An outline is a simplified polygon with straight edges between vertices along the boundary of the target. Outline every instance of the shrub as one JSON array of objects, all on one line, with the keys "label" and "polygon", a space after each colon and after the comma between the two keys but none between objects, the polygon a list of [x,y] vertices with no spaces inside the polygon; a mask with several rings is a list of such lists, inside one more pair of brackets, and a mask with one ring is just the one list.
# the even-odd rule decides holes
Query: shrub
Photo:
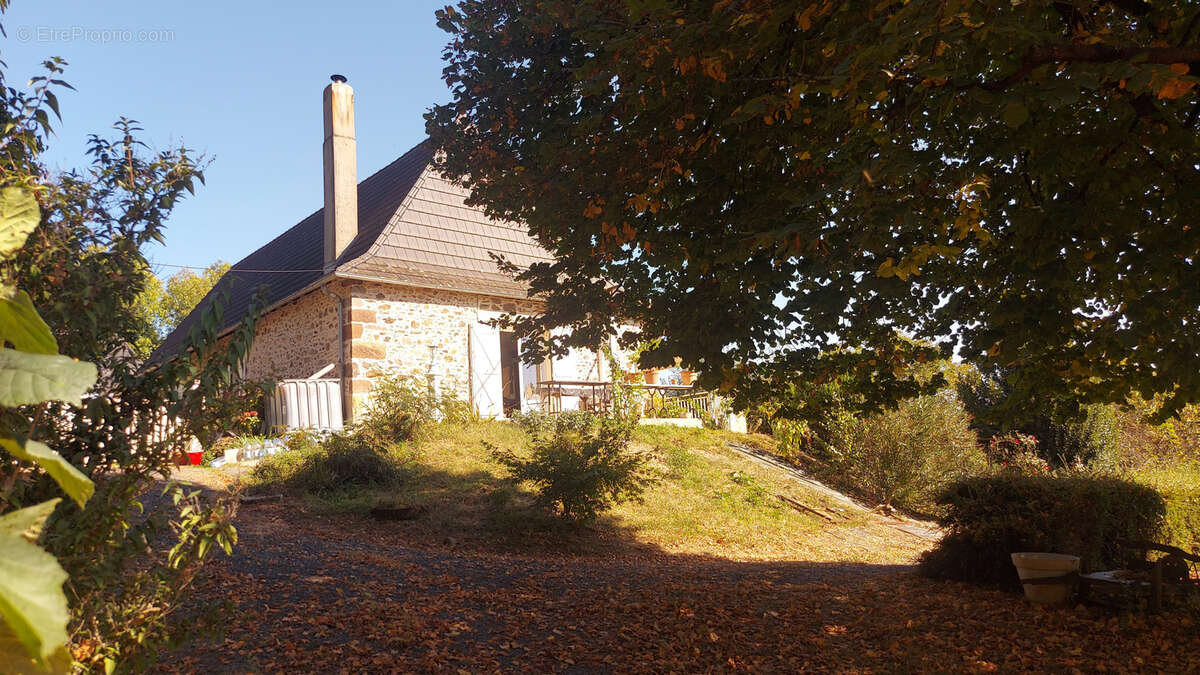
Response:
[{"label": "shrub", "polygon": [[667,402],[661,409],[657,417],[667,419],[678,419],[687,418],[689,415],[687,410],[677,403]]},{"label": "shrub", "polygon": [[1116,457],[1119,437],[1115,405],[1091,405],[1086,408],[1084,417],[1076,421],[1062,421],[1041,420],[1031,427],[1039,441],[1040,455],[1053,464],[1061,466],[1080,465],[1113,468]]},{"label": "shrub", "polygon": [[1161,422],[1153,420],[1160,408],[1161,400],[1148,400],[1132,396],[1117,412],[1118,438],[1118,464],[1125,468],[1136,468],[1149,464],[1160,466],[1181,459],[1186,462],[1200,460],[1200,406],[1194,405],[1185,407],[1175,416]]},{"label": "shrub", "polygon": [[963,479],[943,492],[938,501],[947,508],[939,522],[947,532],[937,547],[922,558],[922,572],[932,576],[1016,587],[1018,579],[1009,555],[1017,551],[1040,551],[1080,555],[1087,570],[1126,566],[1132,553],[1117,545],[1118,540],[1153,540],[1159,535],[1165,509],[1163,498],[1152,488],[1116,478],[1077,474],[1053,476],[1030,476],[1004,471],[996,475]]},{"label": "shrub", "polygon": [[401,459],[393,453],[379,452],[354,435],[335,434],[318,443],[311,434],[298,434],[289,439],[287,451],[263,458],[250,474],[250,482],[262,485],[276,485],[322,497],[327,497],[362,489],[383,489],[397,486],[402,482],[404,473],[400,465]]},{"label": "shrub", "polygon": [[386,450],[394,444],[412,440],[422,425],[439,422],[454,423],[458,424],[474,420],[476,416],[468,403],[451,393],[435,396],[423,379],[412,376],[388,375],[378,380],[373,387],[369,403],[359,415],[353,430],[362,440],[378,450]]},{"label": "shrub", "polygon": [[988,459],[995,463],[1003,463],[1017,457],[1029,455],[1038,456],[1038,439],[1034,436],[1014,431],[1001,435],[993,435],[988,440],[986,448]]},{"label": "shrub", "polygon": [[488,446],[497,461],[508,468],[516,482],[532,482],[537,492],[537,505],[555,510],[563,519],[573,523],[586,523],[594,520],[599,513],[624,500],[638,498],[651,479],[644,468],[649,457],[629,450],[632,424],[581,412],[566,412],[555,416],[540,413],[518,416],[518,422],[530,435],[531,454],[527,460],[511,452]]},{"label": "shrub", "polygon": [[823,425],[825,437],[819,444],[810,439],[816,432],[800,422],[792,426],[776,424],[788,433],[784,438],[796,443],[807,443],[822,463],[812,468],[825,479],[870,501],[925,512],[933,511],[937,494],[954,480],[986,470],[987,462],[969,425],[971,419],[948,391],[938,395],[917,397],[903,401],[897,408],[863,418],[829,415]]},{"label": "shrub", "polygon": [[1076,408],[1050,397],[1032,398],[1012,383],[1021,373],[1001,370],[988,376],[972,370],[957,381],[956,391],[965,408],[972,416],[972,426],[985,437],[1001,437],[1014,431],[1036,438],[1038,455],[1054,466],[1090,466],[1110,469],[1115,466],[1119,441],[1117,406],[1097,404]]},{"label": "shrub", "polygon": [[1200,553],[1200,460],[1178,457],[1137,468],[1126,472],[1131,480],[1155,489],[1164,498],[1166,511],[1161,537],[1163,542]]}]

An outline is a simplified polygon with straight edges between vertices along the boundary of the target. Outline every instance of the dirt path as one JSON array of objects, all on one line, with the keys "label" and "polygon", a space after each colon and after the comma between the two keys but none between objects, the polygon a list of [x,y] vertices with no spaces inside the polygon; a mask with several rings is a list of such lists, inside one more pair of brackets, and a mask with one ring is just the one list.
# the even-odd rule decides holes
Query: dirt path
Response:
[{"label": "dirt path", "polygon": [[[756,672],[844,671],[1089,670],[1102,663],[1111,669],[1182,671],[1200,666],[1189,660],[1200,646],[1196,632],[1179,633],[1167,618],[1113,624],[1088,610],[1042,610],[1025,605],[1017,596],[918,578],[908,566],[838,562],[753,562],[632,550],[606,555],[511,555],[424,541],[405,524],[313,515],[291,500],[242,507],[237,520],[241,539],[233,557],[210,566],[198,589],[210,598],[230,600],[235,608],[223,639],[196,642],[163,658],[161,672],[706,672],[746,670]],[[222,478],[193,470],[184,473],[220,489]],[[1176,649],[1162,651],[1165,634]]]}]

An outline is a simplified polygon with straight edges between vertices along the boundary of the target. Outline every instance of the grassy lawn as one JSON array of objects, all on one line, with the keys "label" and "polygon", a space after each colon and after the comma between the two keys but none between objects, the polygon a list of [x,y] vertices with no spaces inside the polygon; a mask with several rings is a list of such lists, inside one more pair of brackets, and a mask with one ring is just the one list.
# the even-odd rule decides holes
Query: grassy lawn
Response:
[{"label": "grassy lawn", "polygon": [[894,547],[863,546],[860,539],[906,538],[899,532],[882,533],[865,516],[833,522],[790,507],[776,496],[786,495],[820,511],[828,500],[727,448],[728,441],[748,443],[771,449],[773,438],[716,431],[667,427],[639,427],[634,435],[633,447],[651,454],[650,468],[657,478],[639,500],[622,503],[582,531],[567,531],[554,518],[533,506],[530,488],[510,480],[506,469],[493,459],[486,444],[524,454],[526,434],[513,423],[481,422],[467,425],[431,425],[398,453],[406,477],[397,488],[353,491],[319,499],[307,496],[308,507],[321,511],[364,513],[376,505],[405,505],[425,507],[422,517],[406,525],[407,531],[431,541],[444,540],[500,546],[510,550],[548,547],[580,554],[629,548],[736,559],[788,559],[855,560],[884,558],[890,562],[910,562],[924,543],[904,540]]}]

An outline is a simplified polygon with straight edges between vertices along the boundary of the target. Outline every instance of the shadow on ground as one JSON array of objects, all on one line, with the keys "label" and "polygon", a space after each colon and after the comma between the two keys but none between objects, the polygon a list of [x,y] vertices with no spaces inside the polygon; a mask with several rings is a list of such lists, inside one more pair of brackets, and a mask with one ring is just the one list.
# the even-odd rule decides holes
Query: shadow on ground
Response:
[{"label": "shadow on ground", "polygon": [[[207,567],[198,585],[198,597],[231,600],[235,606],[221,638],[198,641],[161,658],[161,672],[704,672],[745,670],[756,672],[848,671],[1082,670],[1122,663],[1162,638],[1162,623],[1142,622],[1108,633],[1106,618],[1088,610],[1030,608],[1013,595],[920,578],[910,566],[808,561],[746,562],[706,556],[672,554],[640,541],[618,527],[604,527],[583,537],[605,536],[605,545],[576,541],[562,553],[560,534],[512,523],[512,535],[495,548],[470,538],[448,542],[433,513],[426,522],[376,522],[363,516],[319,514],[295,498],[242,507],[237,520],[241,538],[234,555]],[[1151,654],[1140,665],[1159,670],[1183,669],[1200,644],[1194,630],[1171,651]],[[485,475],[443,477],[475,483],[480,500],[499,488]],[[500,499],[509,520],[522,511]]]}]

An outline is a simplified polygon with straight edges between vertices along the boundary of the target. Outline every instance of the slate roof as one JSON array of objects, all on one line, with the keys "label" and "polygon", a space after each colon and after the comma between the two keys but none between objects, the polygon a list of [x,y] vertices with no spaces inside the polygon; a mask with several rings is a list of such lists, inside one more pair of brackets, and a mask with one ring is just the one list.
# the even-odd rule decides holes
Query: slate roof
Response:
[{"label": "slate roof", "polygon": [[480,210],[463,205],[467,190],[441,178],[429,164],[433,154],[427,142],[422,142],[358,184],[359,232],[329,272],[323,271],[323,209],[318,210],[234,265],[153,354],[151,360],[177,351],[203,312],[225,288],[231,295],[223,315],[223,329],[230,329],[244,318],[254,294],[261,289],[266,309],[287,300],[324,279],[334,277],[358,278],[416,286],[524,298],[528,289],[501,272],[488,254],[494,252],[521,266],[550,258],[519,225],[489,220]]}]

